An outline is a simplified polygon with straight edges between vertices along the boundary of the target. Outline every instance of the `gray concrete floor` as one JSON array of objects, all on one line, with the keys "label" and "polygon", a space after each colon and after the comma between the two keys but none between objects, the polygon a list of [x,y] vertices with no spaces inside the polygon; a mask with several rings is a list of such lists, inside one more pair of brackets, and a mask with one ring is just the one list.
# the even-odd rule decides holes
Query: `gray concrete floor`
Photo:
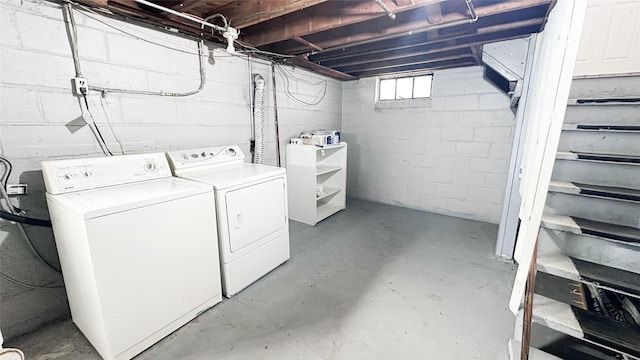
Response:
[{"label": "gray concrete floor", "polygon": [[[437,359],[507,359],[507,341],[513,335],[514,319],[507,306],[516,266],[493,259],[492,255],[497,231],[496,225],[350,199],[347,209],[313,227],[291,221],[291,260],[232,298],[225,300],[141,354],[136,359]],[[98,355],[71,321],[66,320],[4,345],[23,349],[29,359],[99,359]]]}]

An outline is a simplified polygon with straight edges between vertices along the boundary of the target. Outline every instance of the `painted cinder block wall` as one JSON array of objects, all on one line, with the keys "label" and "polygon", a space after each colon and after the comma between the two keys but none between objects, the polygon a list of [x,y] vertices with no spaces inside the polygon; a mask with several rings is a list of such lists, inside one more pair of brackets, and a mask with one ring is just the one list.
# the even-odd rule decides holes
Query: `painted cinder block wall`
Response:
[{"label": "painted cinder block wall", "polygon": [[[0,154],[11,161],[15,167],[8,183],[27,183],[31,194],[15,200],[15,204],[30,211],[29,216],[48,218],[40,167],[41,160],[103,155],[88,127],[69,127],[64,125],[83,116],[84,103],[71,94],[71,80],[75,73],[61,7],[54,3],[32,0],[3,0],[0,4],[0,102]],[[253,59],[249,63],[246,55],[233,56],[206,43],[206,85],[200,94],[187,97],[165,97],[109,93],[104,97],[92,91],[87,98],[91,112],[112,152],[121,153],[116,137],[127,154],[239,143],[246,153],[251,132],[250,73],[260,73],[266,81],[266,163],[276,164],[271,67],[267,61]],[[197,89],[200,84],[196,42],[176,35],[91,14],[87,16],[74,11],[78,28],[79,53],[83,74],[90,85],[139,90],[183,92]],[[289,80],[277,73],[278,111],[283,153],[285,142],[302,131],[320,128],[339,128],[341,123],[342,87],[341,82],[289,67]],[[64,289],[29,289],[0,279],[0,327],[5,340],[35,329],[44,323],[70,316]],[[0,271],[28,283],[42,285],[61,283],[61,277],[39,263],[29,250],[17,226],[1,219],[0,224]],[[48,260],[58,264],[51,229],[28,227],[34,242]],[[317,106],[304,105],[288,96],[287,92],[311,104],[320,98],[325,85],[327,92]],[[131,36],[115,29],[123,29]],[[158,44],[136,39],[146,39]]]},{"label": "painted cinder block wall", "polygon": [[514,128],[514,114],[509,108],[509,97],[484,79],[482,66],[433,71],[432,98],[418,107],[384,107],[376,103],[376,78],[368,78],[343,83],[342,127],[344,139],[349,142],[348,170],[348,193],[352,196],[378,202],[498,223],[500,215]]}]

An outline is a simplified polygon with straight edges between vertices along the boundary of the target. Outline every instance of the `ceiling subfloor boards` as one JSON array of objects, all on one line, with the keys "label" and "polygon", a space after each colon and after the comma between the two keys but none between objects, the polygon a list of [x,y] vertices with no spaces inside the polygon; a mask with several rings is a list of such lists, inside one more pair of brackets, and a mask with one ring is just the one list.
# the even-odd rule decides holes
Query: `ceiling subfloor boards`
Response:
[{"label": "ceiling subfloor boards", "polygon": [[[289,56],[278,61],[309,69],[317,73],[343,80],[386,74],[429,71],[437,69],[481,64],[483,44],[528,36],[541,31],[556,0],[381,0],[395,15],[395,20],[374,0],[149,0],[164,7],[199,18],[220,14],[224,15],[229,25],[240,30],[239,42],[259,51],[269,52],[268,57],[279,58],[272,53]],[[157,9],[140,5],[133,0],[77,0],[89,6],[104,8],[116,13],[209,40],[226,43],[220,35],[202,31],[199,25]],[[220,18],[215,24],[224,25]]]}]

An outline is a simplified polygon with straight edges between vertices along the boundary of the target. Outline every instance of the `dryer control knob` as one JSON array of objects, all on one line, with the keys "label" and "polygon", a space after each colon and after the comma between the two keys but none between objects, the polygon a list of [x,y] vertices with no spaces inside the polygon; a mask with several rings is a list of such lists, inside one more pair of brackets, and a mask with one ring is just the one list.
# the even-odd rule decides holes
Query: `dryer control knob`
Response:
[{"label": "dryer control knob", "polygon": [[233,156],[237,155],[236,154],[236,152],[234,148],[228,148],[226,151],[228,155]]},{"label": "dryer control knob", "polygon": [[185,154],[184,153],[179,156],[184,160],[188,160],[190,158]]},{"label": "dryer control knob", "polygon": [[152,161],[148,161],[145,165],[144,167],[147,172],[155,172],[157,171],[157,167],[156,163]]}]

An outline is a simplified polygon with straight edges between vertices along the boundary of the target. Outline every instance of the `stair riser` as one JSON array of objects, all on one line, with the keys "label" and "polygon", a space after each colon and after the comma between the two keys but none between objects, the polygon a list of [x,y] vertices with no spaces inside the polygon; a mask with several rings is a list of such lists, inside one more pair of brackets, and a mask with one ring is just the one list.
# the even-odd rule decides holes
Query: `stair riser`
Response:
[{"label": "stair riser", "polygon": [[636,165],[615,164],[598,162],[562,160],[556,160],[554,167],[552,178],[553,180],[569,182],[575,182],[596,185],[626,188],[640,190],[640,166]]},{"label": "stair riser", "polygon": [[580,124],[603,125],[629,125],[640,124],[640,104],[626,104],[624,105],[609,105],[605,106],[599,105],[571,105],[567,106],[564,124]]},{"label": "stair riser", "polygon": [[571,86],[569,99],[593,98],[615,98],[637,96],[640,94],[640,76],[622,76],[624,77],[594,78],[574,79]]},{"label": "stair riser", "polygon": [[639,247],[591,236],[578,234],[556,230],[540,228],[540,242],[545,244],[546,249],[555,246],[559,248],[560,252],[567,256],[635,273],[640,274],[640,258],[638,255]]},{"label": "stair riser", "polygon": [[574,216],[599,221],[638,228],[640,225],[640,203],[591,197],[549,192],[547,198],[545,209],[545,213],[552,214]]},{"label": "stair riser", "polygon": [[559,145],[559,150],[596,153],[605,154],[624,154],[631,155],[640,154],[640,132],[621,132],[599,131],[563,131]]}]

